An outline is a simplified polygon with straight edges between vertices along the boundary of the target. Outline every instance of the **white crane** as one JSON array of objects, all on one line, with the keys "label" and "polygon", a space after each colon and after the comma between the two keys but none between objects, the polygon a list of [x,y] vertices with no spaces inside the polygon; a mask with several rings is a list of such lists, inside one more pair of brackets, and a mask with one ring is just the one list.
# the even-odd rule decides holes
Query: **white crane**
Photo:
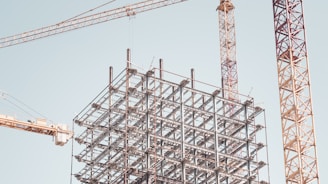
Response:
[{"label": "white crane", "polygon": [[63,124],[59,125],[47,125],[46,120],[44,119],[38,119],[34,122],[30,121],[26,121],[28,122],[18,120],[11,116],[3,115],[0,114],[0,126],[5,127],[21,130],[47,135],[53,136],[55,141],[55,144],[61,146],[65,145],[73,135],[73,132],[69,130],[68,129],[67,125]]}]

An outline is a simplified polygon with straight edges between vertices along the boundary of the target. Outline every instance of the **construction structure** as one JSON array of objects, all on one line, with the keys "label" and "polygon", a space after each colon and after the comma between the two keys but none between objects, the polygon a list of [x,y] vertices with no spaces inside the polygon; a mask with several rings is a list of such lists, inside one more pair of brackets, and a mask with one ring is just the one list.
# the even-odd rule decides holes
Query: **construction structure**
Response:
[{"label": "construction structure", "polygon": [[53,137],[56,145],[62,146],[66,144],[72,137],[73,136],[73,132],[69,130],[68,131],[68,126],[65,124],[53,125],[55,124],[47,125],[46,119],[40,118],[41,119],[36,119],[36,121],[29,121],[27,122],[18,120],[11,116],[5,115],[0,114],[0,127],[5,127],[20,130],[46,135],[49,135]]},{"label": "construction structure", "polygon": [[302,0],[273,0],[274,24],[275,31],[276,51],[277,62],[280,105],[284,157],[286,184],[319,184],[318,162],[317,159],[315,134],[310,83],[309,65],[306,40],[303,7]]},{"label": "construction structure", "polygon": [[[242,96],[241,102],[236,102],[222,97],[221,89],[195,80],[193,69],[190,78],[180,76],[163,70],[162,61],[159,68],[154,68],[146,72],[140,72],[132,67],[128,54],[127,67],[114,80],[112,67],[110,71],[110,83],[73,121],[80,126],[81,133],[74,139],[85,148],[75,156],[76,160],[82,164],[82,169],[75,175],[76,179],[82,183],[218,183],[241,183],[254,184],[259,183],[263,184],[268,183],[268,173],[264,111],[261,107],[255,107],[252,97]],[[174,82],[164,79],[164,74],[174,76],[173,78],[180,82]],[[212,91],[208,92],[197,89],[196,85]],[[229,110],[234,112],[232,115]]]},{"label": "construction structure", "polygon": [[223,95],[227,98],[231,100],[237,101],[239,100],[238,93],[238,73],[237,69],[236,48],[235,22],[234,19],[234,6],[230,0],[220,0],[220,4],[217,9],[218,13],[219,25],[220,51],[220,55],[222,86],[223,91],[224,89]]},{"label": "construction structure", "polygon": [[[51,122],[53,121],[48,121],[45,117],[21,101],[11,95],[4,92],[0,91],[0,99],[7,101],[7,102],[23,112],[29,115],[28,121],[23,121],[16,118],[16,117],[3,114],[0,114],[0,127],[4,127],[19,130],[45,135],[52,136],[56,146],[64,146],[73,136],[73,131],[69,130],[68,126],[65,124],[55,124]],[[34,116],[33,114],[37,114],[39,117]]]},{"label": "construction structure", "polygon": [[[256,158],[264,144],[255,139],[263,126],[256,124],[254,119],[263,113],[262,108],[254,107],[252,98],[246,97],[244,100],[238,92],[238,79],[235,52],[236,43],[235,38],[233,13],[234,7],[230,0],[220,0],[219,13],[222,89],[217,88],[209,93],[195,89],[195,82],[193,78],[174,83],[163,79],[163,69],[154,69],[145,73],[141,73],[131,67],[129,61],[125,73],[121,73],[115,80],[111,77],[108,89],[104,91],[75,119],[75,123],[87,129],[75,140],[87,147],[79,154],[75,156],[77,160],[87,165],[77,174],[76,178],[83,183],[137,183],[162,181],[166,183],[266,183],[260,180],[258,172],[266,164]],[[319,183],[318,166],[308,63],[302,0],[273,0],[274,24],[275,32],[281,119],[285,167],[286,183],[291,184]],[[134,16],[139,13],[186,1],[187,0],[146,0],[141,2],[88,16],[70,19],[51,26],[0,39],[0,48],[8,47],[14,45],[124,17]],[[156,71],[160,73],[156,78]],[[187,87],[189,82],[191,86]]]},{"label": "construction structure", "polygon": [[117,8],[98,13],[85,16],[77,16],[73,18],[48,26],[18,34],[11,36],[0,38],[0,48],[4,48],[36,40],[47,37],[63,33],[70,31],[95,25],[106,22],[125,17],[129,17],[134,16],[140,13],[172,5],[179,3],[185,2],[188,0],[145,0],[140,2]]}]

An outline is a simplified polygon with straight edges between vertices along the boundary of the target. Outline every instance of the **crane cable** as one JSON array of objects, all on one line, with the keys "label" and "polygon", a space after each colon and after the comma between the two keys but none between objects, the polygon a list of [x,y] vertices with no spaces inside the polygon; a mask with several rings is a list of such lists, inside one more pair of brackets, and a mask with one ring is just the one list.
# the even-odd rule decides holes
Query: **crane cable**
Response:
[{"label": "crane cable", "polygon": [[61,24],[66,22],[77,18],[82,16],[83,15],[84,15],[95,10],[105,6],[109,4],[114,2],[115,1],[117,0],[112,0],[108,2],[98,6],[87,11],[81,13],[75,16],[65,20],[57,24]]},{"label": "crane cable", "polygon": [[[20,100],[9,94],[2,91],[0,91],[0,99],[2,99],[6,101],[23,112],[28,115],[34,118],[34,119],[38,119],[30,112],[32,112],[36,114],[41,117],[49,120],[48,118],[39,112],[35,110]],[[8,98],[5,97],[10,97]],[[10,98],[11,98],[12,99],[8,99]],[[24,109],[25,108],[27,109]]]}]

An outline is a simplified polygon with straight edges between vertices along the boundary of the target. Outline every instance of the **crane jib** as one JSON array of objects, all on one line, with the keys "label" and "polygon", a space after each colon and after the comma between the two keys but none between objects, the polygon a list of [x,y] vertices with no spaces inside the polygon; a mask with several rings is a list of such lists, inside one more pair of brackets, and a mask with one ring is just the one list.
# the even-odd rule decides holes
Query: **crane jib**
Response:
[{"label": "crane jib", "polygon": [[98,13],[78,18],[72,19],[65,21],[49,26],[18,34],[11,36],[0,38],[0,48],[3,48],[35,40],[54,35],[74,30],[94,25],[112,20],[117,19],[124,17],[135,16],[136,14],[170,5],[186,1],[188,0],[147,0],[140,2],[136,3]]}]

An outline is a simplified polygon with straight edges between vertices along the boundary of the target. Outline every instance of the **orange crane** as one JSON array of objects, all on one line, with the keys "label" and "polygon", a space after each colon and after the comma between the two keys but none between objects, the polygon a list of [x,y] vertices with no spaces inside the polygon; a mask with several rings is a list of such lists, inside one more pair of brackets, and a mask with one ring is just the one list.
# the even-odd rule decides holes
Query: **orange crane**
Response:
[{"label": "orange crane", "polygon": [[55,141],[55,144],[61,146],[65,145],[68,141],[73,135],[73,132],[67,129],[67,125],[47,125],[45,119],[38,119],[34,122],[27,122],[16,120],[14,117],[0,114],[0,126],[5,127],[21,130],[47,135],[53,136]]},{"label": "orange crane", "polygon": [[224,90],[224,96],[230,100],[237,101],[239,100],[238,93],[238,76],[237,72],[236,49],[235,27],[234,14],[234,6],[230,0],[220,0],[220,4],[217,9],[218,10],[219,22],[220,49],[221,72],[222,82],[222,87]]},{"label": "orange crane", "polygon": [[[220,51],[221,75],[221,79],[223,92],[223,96],[228,99],[232,101],[239,102],[238,87],[238,77],[236,55],[236,42],[235,31],[234,10],[235,8],[231,0],[220,0],[219,6],[217,7],[219,23],[219,29]],[[233,116],[237,109],[234,107],[234,103],[227,103],[225,106],[225,112],[227,116]],[[224,127],[228,130],[224,133],[230,136],[233,136],[238,139],[242,139],[243,135],[239,133],[234,135],[234,127]],[[233,144],[236,144],[225,139],[224,146],[227,148]],[[233,153],[229,153],[226,148],[226,154],[237,155],[242,154],[242,150]],[[229,173],[229,168],[225,167],[225,172]],[[224,182],[229,183],[229,179],[227,177]],[[229,165],[227,159],[224,165]],[[237,119],[241,118],[238,115],[236,118]],[[223,125],[226,126],[226,124]]]},{"label": "orange crane", "polygon": [[278,74],[278,79],[280,102],[280,106],[282,130],[286,184],[319,184],[318,164],[317,157],[314,123],[310,84],[309,64],[305,34],[303,8],[302,0],[273,0],[274,24],[275,31],[276,51]]},{"label": "orange crane", "polygon": [[[25,121],[21,121],[11,116],[0,114],[0,127],[5,127],[20,130],[37,133],[40,134],[49,135],[53,137],[56,145],[62,146],[66,144],[72,137],[73,136],[73,132],[69,130],[67,125],[63,124],[54,125],[54,124],[47,125],[47,120],[44,118],[36,118],[35,117],[36,121],[30,121],[32,120]],[[3,99],[12,105],[13,105],[21,110],[25,113],[31,115],[29,116],[34,116],[29,112],[32,112],[38,114],[42,116],[41,114],[29,107],[25,104],[16,98],[6,93],[0,91],[0,99],[2,98]]]},{"label": "orange crane", "polygon": [[151,10],[163,7],[182,2],[186,1],[188,0],[147,0],[122,7],[90,15],[82,17],[70,19],[66,21],[61,22],[57,24],[45,27],[30,31],[8,37],[0,38],[0,48],[7,47],[31,41],[50,36],[70,31],[81,28],[86,27],[105,22],[112,20],[117,19],[128,16],[134,16],[138,13],[140,13]]}]

